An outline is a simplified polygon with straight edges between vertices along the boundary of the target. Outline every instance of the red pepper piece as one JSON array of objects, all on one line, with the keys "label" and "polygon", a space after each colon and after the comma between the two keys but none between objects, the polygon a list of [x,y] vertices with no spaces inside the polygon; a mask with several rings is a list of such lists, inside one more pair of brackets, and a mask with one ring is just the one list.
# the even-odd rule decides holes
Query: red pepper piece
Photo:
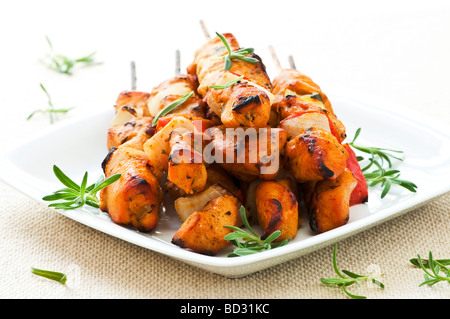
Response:
[{"label": "red pepper piece", "polygon": [[351,206],[364,203],[368,201],[368,188],[367,183],[360,166],[356,157],[356,155],[352,148],[347,143],[342,146],[344,146],[347,151],[349,156],[347,160],[347,168],[351,171],[358,182],[356,186],[351,195],[350,199],[349,206]]}]

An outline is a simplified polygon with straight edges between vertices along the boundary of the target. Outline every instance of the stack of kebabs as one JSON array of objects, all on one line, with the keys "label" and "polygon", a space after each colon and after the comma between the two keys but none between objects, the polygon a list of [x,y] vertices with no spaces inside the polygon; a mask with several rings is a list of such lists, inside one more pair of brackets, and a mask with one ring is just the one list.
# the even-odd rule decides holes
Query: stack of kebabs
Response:
[{"label": "stack of kebabs", "polygon": [[[154,88],[152,92],[127,91],[120,93],[115,105],[116,114],[109,130],[107,144],[109,151],[102,165],[106,177],[120,172],[121,177],[117,182],[102,190],[100,196],[100,210],[107,212],[115,223],[131,226],[142,232],[151,232],[157,225],[165,196],[172,196],[181,225],[173,237],[172,243],[199,253],[213,255],[231,243],[223,238],[231,231],[226,225],[242,227],[241,206],[246,208],[247,219],[261,227],[263,239],[276,230],[282,231],[277,241],[295,238],[305,216],[309,217],[311,229],[316,232],[324,232],[346,224],[349,218],[349,207],[367,201],[367,186],[353,151],[343,142],[346,136],[345,128],[334,113],[328,98],[310,78],[295,69],[284,69],[271,81],[260,57],[251,50],[242,50],[235,37],[228,32],[210,39],[197,51],[185,74],[177,74]],[[256,138],[267,147],[254,149],[244,136],[225,134],[228,129],[251,129],[256,133]],[[214,150],[214,158],[225,158],[231,154],[234,160],[212,161],[205,149]],[[267,172],[268,160],[281,163],[274,170]],[[229,52],[236,52],[244,58],[229,58]]]}]

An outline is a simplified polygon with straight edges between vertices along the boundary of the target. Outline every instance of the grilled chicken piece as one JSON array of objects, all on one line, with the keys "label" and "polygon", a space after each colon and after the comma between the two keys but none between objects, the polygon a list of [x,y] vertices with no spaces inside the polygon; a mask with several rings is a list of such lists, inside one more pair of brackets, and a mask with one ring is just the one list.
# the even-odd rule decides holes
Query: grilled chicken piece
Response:
[{"label": "grilled chicken piece", "polygon": [[322,92],[321,88],[309,77],[294,69],[283,69],[273,81],[273,88],[272,92],[275,96],[283,98],[287,89],[299,95],[311,95],[317,93],[320,95],[320,100],[323,104],[325,108],[330,114],[334,114],[331,104],[326,94]]},{"label": "grilled chicken piece", "polygon": [[275,231],[280,230],[281,232],[280,236],[275,241],[282,241],[286,239],[292,239],[296,236],[299,225],[299,208],[296,194],[295,194],[293,189],[292,180],[288,179],[281,179],[283,180],[269,181],[263,181],[256,187],[256,203],[258,220],[263,230],[262,239],[266,238]]},{"label": "grilled chicken piece", "polygon": [[[205,43],[195,52],[193,61],[187,68],[187,73],[198,77],[198,72],[199,64],[202,60],[207,59],[214,57],[218,58],[223,56],[227,54],[227,50],[223,43],[219,37],[214,37]],[[234,51],[239,47],[237,40],[233,34],[229,33],[225,33],[221,35],[223,35],[226,39],[229,44],[231,49]],[[203,95],[202,93],[199,94]]]},{"label": "grilled chicken piece", "polygon": [[[251,127],[265,127],[269,121],[271,107],[273,96],[270,91],[272,87],[270,79],[260,57],[253,53],[248,55],[260,61],[257,63],[250,63],[239,60],[232,60],[231,68],[227,71],[224,70],[225,62],[224,58],[227,54],[227,50],[219,37],[214,37],[199,49],[196,53],[193,62],[188,68],[188,73],[197,76],[199,84],[197,91],[205,100],[208,105],[220,118],[222,123],[228,127],[238,127],[242,126]],[[211,88],[210,85],[224,85],[230,81],[241,76],[244,76],[245,81],[224,89]],[[230,32],[223,35],[230,44],[231,51],[235,51],[239,49],[239,45],[234,36]]]},{"label": "grilled chicken piece", "polygon": [[134,91],[125,91],[120,93],[116,101],[115,106],[116,113],[108,130],[107,137],[107,147],[109,151],[114,147],[118,147],[124,143],[132,139],[143,131],[147,136],[147,138],[151,137],[154,133],[151,123],[153,118],[150,115],[147,106],[147,102],[150,95],[149,93]]},{"label": "grilled chicken piece", "polygon": [[243,202],[243,193],[241,189],[238,184],[238,181],[229,174],[229,173],[216,163],[213,163],[208,165],[206,169],[207,171],[207,183],[205,187],[208,187],[216,184],[220,185],[229,191],[236,196]]},{"label": "grilled chicken piece", "polygon": [[191,194],[203,190],[206,183],[206,169],[203,163],[202,156],[198,151],[194,150],[194,144],[193,134],[195,130],[202,132],[204,125],[211,126],[210,120],[204,119],[204,101],[195,94],[197,86],[195,76],[180,74],[163,82],[152,90],[147,103],[149,111],[152,116],[157,116],[159,112],[175,101],[187,94],[192,93],[191,97],[171,111],[169,115],[158,119],[155,135],[146,142],[144,148],[155,175],[160,177],[164,172],[168,172],[168,178],[169,186],[173,185],[172,190],[176,188],[187,194]]},{"label": "grilled chicken piece", "polygon": [[147,139],[151,137],[154,134],[155,130],[152,126],[152,117],[134,117],[127,121],[121,125],[120,124],[111,126],[108,130],[107,137],[107,146],[109,151],[114,147],[118,147],[128,141],[132,139],[141,133],[145,133]]},{"label": "grilled chicken piece", "polygon": [[[292,119],[300,115],[308,114],[312,115],[323,114],[326,125],[326,130],[330,131],[341,143],[346,137],[346,129],[342,122],[332,113],[328,111],[320,100],[316,99],[317,95],[306,95],[300,96],[287,91],[287,95],[278,102],[275,103],[280,120],[281,120],[279,125],[283,128],[282,123],[286,123],[288,119]],[[308,125],[312,125],[311,121]]]},{"label": "grilled chicken piece", "polygon": [[168,172],[167,179],[187,194],[191,194],[204,190],[207,180],[207,171],[204,163],[202,154],[194,149],[194,132],[183,132],[173,131],[170,138],[169,145],[171,149],[168,160]]},{"label": "grilled chicken piece", "polygon": [[297,112],[285,119],[280,122],[279,126],[287,132],[288,139],[295,137],[305,130],[310,128],[321,129],[326,131],[332,134],[336,137],[335,131],[333,125],[326,114],[320,111],[307,111],[303,112]]},{"label": "grilled chicken piece", "polygon": [[157,127],[157,132],[149,139],[144,144],[144,150],[147,156],[153,172],[159,179],[167,171],[167,180],[188,195],[203,190],[206,184],[207,176],[206,168],[204,164],[203,157],[201,153],[203,146],[203,140],[201,136],[198,137],[202,144],[196,146],[196,135],[202,135],[203,122],[196,122],[196,120],[191,120],[183,116],[175,116],[168,118],[168,123],[161,127]]},{"label": "grilled chicken piece", "polygon": [[133,116],[138,117],[144,117],[151,116],[147,106],[147,102],[150,96],[150,94],[146,92],[132,91],[122,91],[119,95],[116,101],[115,108],[116,112],[118,112],[122,109],[128,110]]},{"label": "grilled chicken piece", "polygon": [[[236,196],[241,200],[243,200],[244,196],[242,191],[238,184],[238,181],[234,178],[225,170],[215,163],[205,165],[207,178],[206,183],[204,187],[205,190],[210,187],[215,185],[219,185],[227,190]],[[170,193],[172,197],[176,198],[187,197],[193,197],[191,196],[168,180],[165,184],[165,190]]]},{"label": "grilled chicken piece", "polygon": [[223,126],[218,127],[213,127],[205,132],[211,136],[211,142],[204,149],[204,155],[205,159],[208,163],[215,162],[239,180],[249,182],[259,177],[266,180],[274,179],[278,173],[280,164],[279,160],[281,151],[286,143],[286,132],[279,128],[267,128],[261,129],[249,128],[238,130],[228,130]]},{"label": "grilled chicken piece", "polygon": [[172,243],[183,248],[187,248],[199,253],[209,255],[216,255],[222,249],[230,245],[230,242],[223,238],[233,230],[226,227],[227,225],[236,226],[238,222],[238,207],[239,201],[234,195],[225,195],[211,200],[203,209],[193,212],[183,223],[172,239]]},{"label": "grilled chicken piece", "polygon": [[181,116],[175,116],[163,127],[156,132],[153,136],[144,143],[143,147],[153,171],[156,176],[161,177],[164,172],[167,172],[170,152],[170,138],[173,131],[186,132],[191,132],[195,129],[191,120]]},{"label": "grilled chicken piece", "polygon": [[290,171],[297,182],[317,181],[325,179],[335,179],[343,172],[346,167],[346,163],[348,154],[346,150],[332,134],[322,129],[310,128],[305,130],[300,134],[287,142],[284,149],[284,157],[286,165],[286,169]]},{"label": "grilled chicken piece", "polygon": [[345,169],[343,173],[335,180],[323,180],[316,183],[311,199],[309,210],[310,218],[310,226],[312,230],[322,233],[346,224],[349,218],[349,202],[351,194],[357,183],[357,181],[349,169]]},{"label": "grilled chicken piece", "polygon": [[202,99],[196,95],[196,91],[197,85],[195,76],[183,74],[179,74],[161,83],[153,89],[149,96],[147,105],[150,115],[154,117],[164,108],[173,102],[187,94],[193,92],[193,96],[170,112],[170,114],[185,115],[196,117],[205,117],[204,110],[204,103]]},{"label": "grilled chicken piece", "polygon": [[105,176],[108,177],[114,174],[121,174],[120,179],[116,182],[100,191],[100,209],[108,213],[114,223],[131,226],[141,231],[148,232],[154,229],[157,225],[159,218],[159,211],[162,198],[162,192],[158,180],[151,171],[147,163],[147,158],[142,148],[142,144],[145,140],[141,134],[118,147],[113,147],[106,157],[102,164]]},{"label": "grilled chicken piece", "polygon": [[242,82],[224,89],[211,89],[207,94],[205,98],[209,106],[215,113],[220,115],[221,123],[228,127],[253,127],[260,128],[268,125],[271,107],[271,102],[270,93],[265,91],[246,82]]},{"label": "grilled chicken piece", "polygon": [[206,206],[208,202],[219,197],[227,195],[232,195],[232,193],[228,190],[219,184],[215,184],[198,193],[191,196],[186,196],[177,198],[174,202],[174,206],[178,216],[182,223],[194,212],[201,210]]},{"label": "grilled chicken piece", "polygon": [[273,81],[273,88],[272,92],[275,96],[273,106],[277,113],[281,121],[297,113],[302,112],[319,111],[327,115],[336,137],[341,143],[346,137],[346,131],[345,127],[335,114],[328,98],[323,92],[317,84],[312,81],[309,77],[294,69],[283,69],[277,77]]}]

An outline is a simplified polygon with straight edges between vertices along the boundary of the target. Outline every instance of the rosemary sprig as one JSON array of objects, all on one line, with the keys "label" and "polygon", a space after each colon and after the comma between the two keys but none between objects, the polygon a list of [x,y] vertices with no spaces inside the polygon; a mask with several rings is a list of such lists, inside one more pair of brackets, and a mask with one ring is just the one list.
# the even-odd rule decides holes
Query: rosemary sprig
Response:
[{"label": "rosemary sprig", "polygon": [[[424,272],[424,281],[418,286],[426,285],[424,284],[431,286],[439,282],[447,281],[450,285],[450,268],[445,267],[450,264],[450,259],[433,260],[432,251],[429,251],[428,261],[421,258],[419,254],[417,259],[411,259],[410,262],[417,267],[420,267]],[[445,277],[440,275],[440,272],[444,273]],[[430,273],[427,269],[431,269],[431,273]]]},{"label": "rosemary sprig", "polygon": [[40,86],[46,95],[48,100],[48,107],[45,109],[38,109],[32,112],[27,118],[27,120],[30,120],[35,114],[40,113],[48,113],[50,118],[50,123],[53,124],[55,120],[55,115],[58,114],[64,114],[70,111],[73,107],[69,108],[65,108],[55,109],[53,105],[52,101],[48,92],[41,82]]},{"label": "rosemary sprig", "polygon": [[237,83],[241,81],[244,77],[243,75],[235,79],[230,81],[224,85],[223,86],[217,85],[211,85],[208,87],[212,88],[222,90],[232,86]]},{"label": "rosemary sprig", "polygon": [[171,103],[161,110],[155,117],[152,122],[152,126],[155,126],[157,123],[160,117],[161,117],[169,113],[177,107],[182,104],[190,98],[193,94],[193,92],[190,92]]},{"label": "rosemary sprig", "polygon": [[[403,153],[403,151],[389,149],[376,147],[370,147],[354,144],[362,129],[358,128],[352,141],[348,144],[355,149],[365,153],[370,154],[370,158],[368,158],[369,164],[361,168],[362,171],[367,182],[370,187],[380,184],[382,188],[381,198],[384,198],[391,189],[392,184],[396,184],[412,192],[416,192],[417,185],[412,182],[406,180],[400,179],[400,171],[395,169],[391,169],[393,165],[392,163],[392,159],[402,161],[403,159],[391,153]],[[358,161],[363,161],[365,157],[357,156]],[[367,171],[374,166],[375,168],[371,171]]]},{"label": "rosemary sprig", "polygon": [[49,279],[57,281],[64,285],[65,284],[67,279],[66,275],[60,272],[51,271],[47,270],[38,269],[38,268],[31,267],[31,272],[36,275]]},{"label": "rosemary sprig", "polygon": [[53,45],[47,35],[46,38],[47,42],[52,52],[46,55],[49,60],[48,67],[58,72],[63,74],[72,75],[72,70],[75,65],[81,63],[89,66],[98,64],[102,63],[94,61],[94,56],[96,52],[93,52],[88,55],[75,59],[70,58],[64,55],[58,54],[53,54]]},{"label": "rosemary sprig", "polygon": [[[366,296],[356,295],[349,292],[346,288],[348,286],[355,284],[355,283],[359,285],[362,281],[370,280],[376,285],[382,289],[384,289],[384,284],[374,278],[375,276],[370,275],[366,276],[356,274],[347,270],[343,270],[341,271],[349,277],[344,276],[339,270],[337,266],[336,255],[337,249],[337,245],[335,243],[333,253],[333,266],[334,270],[339,277],[340,278],[320,278],[321,282],[327,285],[331,285],[338,286],[342,287],[343,291],[350,297],[356,299],[366,299]],[[382,276],[383,274],[377,275]]]},{"label": "rosemary sprig", "polygon": [[53,169],[55,175],[61,182],[66,187],[56,191],[53,194],[42,197],[43,201],[58,201],[62,200],[63,202],[51,203],[48,207],[52,207],[56,209],[62,209],[66,210],[75,209],[87,205],[95,208],[99,208],[99,200],[96,195],[102,189],[112,184],[120,178],[121,174],[116,174],[104,179],[104,175],[100,177],[97,182],[87,187],[88,172],[85,172],[81,185],[78,185],[65,174],[54,164]]},{"label": "rosemary sprig", "polygon": [[254,48],[245,48],[232,52],[229,44],[225,37],[221,34],[217,32],[216,33],[216,34],[221,40],[225,46],[228,52],[229,53],[225,56],[224,57],[225,62],[224,69],[228,71],[231,67],[232,59],[242,60],[243,61],[254,64],[259,62],[259,60],[258,59],[246,56],[246,55],[250,54],[254,52]]},{"label": "rosemary sprig", "polygon": [[[229,225],[223,226],[235,230],[227,235],[223,238],[232,242],[236,247],[232,253],[227,256],[230,257],[243,256],[260,252],[286,245],[290,240],[288,239],[278,243],[273,243],[274,240],[280,236],[281,232],[280,230],[275,231],[264,240],[260,238],[252,228],[249,223],[246,216],[246,212],[244,206],[240,206],[240,215],[243,221],[245,226],[249,231],[249,233],[242,229],[238,227]],[[239,241],[243,239],[243,242]]]}]

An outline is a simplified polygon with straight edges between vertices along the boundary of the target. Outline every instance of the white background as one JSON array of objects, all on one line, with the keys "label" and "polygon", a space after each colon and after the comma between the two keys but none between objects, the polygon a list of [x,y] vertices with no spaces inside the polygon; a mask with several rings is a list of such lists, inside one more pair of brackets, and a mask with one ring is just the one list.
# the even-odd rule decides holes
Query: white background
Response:
[{"label": "white background", "polygon": [[[48,119],[25,122],[24,117],[36,109],[46,107],[47,100],[38,83],[44,84],[51,96],[56,107],[76,107],[71,116],[97,108],[111,107],[120,91],[130,88],[129,64],[132,59],[137,63],[138,89],[148,91],[174,73],[175,50],[181,50],[182,70],[189,64],[195,51],[205,40],[198,21],[204,19],[211,34],[216,31],[234,33],[242,46],[254,47],[265,63],[273,79],[276,71],[267,46],[274,46],[284,67],[288,67],[287,56],[293,54],[298,69],[323,86],[331,83],[379,96],[408,107],[434,115],[437,120],[450,119],[450,108],[441,108],[439,114],[432,114],[435,104],[447,103],[449,99],[450,49],[450,30],[448,20],[450,3],[446,1],[243,1],[236,2],[214,1],[13,1],[0,3],[0,70],[1,108],[9,115],[0,117],[0,125],[7,125],[12,119],[26,131],[48,124]],[[55,52],[76,58],[96,51],[96,58],[104,64],[90,68],[75,68],[73,77],[49,71],[40,61],[49,51],[45,36],[51,39]]]}]

